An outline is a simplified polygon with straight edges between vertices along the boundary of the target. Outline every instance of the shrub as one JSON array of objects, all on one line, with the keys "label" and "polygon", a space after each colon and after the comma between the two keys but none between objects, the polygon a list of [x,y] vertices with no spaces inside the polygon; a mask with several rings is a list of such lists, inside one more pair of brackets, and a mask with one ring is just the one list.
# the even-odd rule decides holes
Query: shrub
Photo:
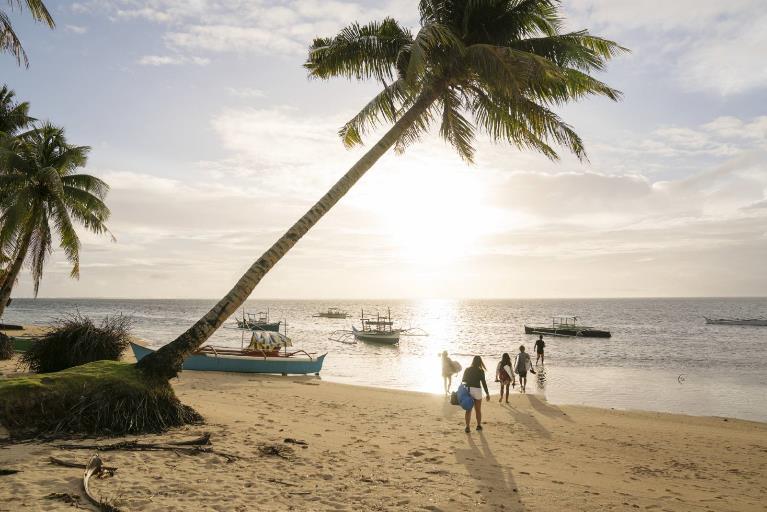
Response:
[{"label": "shrub", "polygon": [[130,342],[130,317],[120,315],[104,318],[100,325],[96,325],[93,320],[78,313],[57,320],[53,328],[36,342],[21,358],[21,364],[36,373],[50,373],[100,360],[118,360]]},{"label": "shrub", "polygon": [[0,332],[0,360],[8,360],[12,358],[14,354],[14,349],[13,342],[12,338]]}]

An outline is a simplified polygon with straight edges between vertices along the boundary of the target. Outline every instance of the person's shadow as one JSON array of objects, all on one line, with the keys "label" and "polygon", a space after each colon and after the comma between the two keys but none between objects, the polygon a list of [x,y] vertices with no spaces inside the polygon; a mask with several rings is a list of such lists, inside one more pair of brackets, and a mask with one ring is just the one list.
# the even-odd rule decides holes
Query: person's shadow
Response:
[{"label": "person's shadow", "polygon": [[[524,511],[525,507],[521,500],[512,471],[509,466],[512,462],[511,457],[500,465],[491,450],[484,433],[474,433],[466,435],[468,447],[456,449],[456,460],[465,466],[469,475],[477,481],[479,494],[483,501],[481,505],[491,505],[512,511]],[[475,442],[477,437],[481,443]]]}]

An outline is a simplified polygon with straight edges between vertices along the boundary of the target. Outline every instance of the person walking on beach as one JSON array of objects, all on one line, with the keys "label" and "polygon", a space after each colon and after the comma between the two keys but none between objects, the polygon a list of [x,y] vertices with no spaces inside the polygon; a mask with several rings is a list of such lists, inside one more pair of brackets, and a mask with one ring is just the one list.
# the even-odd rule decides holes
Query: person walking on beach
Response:
[{"label": "person walking on beach", "polygon": [[536,366],[540,359],[541,364],[544,364],[544,353],[545,343],[543,339],[543,335],[539,335],[539,339],[535,343],[534,347],[537,355],[536,360]]},{"label": "person walking on beach", "polygon": [[528,369],[534,374],[535,372],[532,368],[532,363],[529,354],[526,353],[524,345],[520,345],[519,352],[516,357],[514,367],[515,372],[519,375],[520,381],[520,392],[524,393],[526,390],[527,375]]},{"label": "person walking on beach", "polygon": [[512,364],[508,353],[504,353],[501,360],[498,364],[496,371],[496,381],[500,383],[500,391],[499,404],[503,399],[505,390],[506,403],[509,403],[508,398],[510,385],[515,385],[515,375],[512,369]]},{"label": "person walking on beach", "polygon": [[450,359],[446,350],[441,353],[442,363],[442,372],[444,388],[447,395],[448,393],[449,395],[452,381],[452,375],[460,370],[461,367],[459,363]]},{"label": "person walking on beach", "polygon": [[[471,365],[464,371],[462,382],[466,385],[473,400],[477,423],[476,431],[482,431],[481,418],[482,392],[483,388],[486,395],[487,402],[491,399],[485,377],[485,372],[486,368],[480,356],[474,356]],[[466,433],[470,432],[471,409],[465,412]]]}]

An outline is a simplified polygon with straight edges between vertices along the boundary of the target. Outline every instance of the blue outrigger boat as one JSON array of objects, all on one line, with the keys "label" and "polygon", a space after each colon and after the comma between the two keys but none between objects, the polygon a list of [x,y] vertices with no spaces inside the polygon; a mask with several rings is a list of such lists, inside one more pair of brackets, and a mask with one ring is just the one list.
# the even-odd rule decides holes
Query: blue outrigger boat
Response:
[{"label": "blue outrigger boat", "polygon": [[[319,375],[326,355],[315,356],[302,350],[288,353],[287,349],[280,354],[279,346],[276,350],[270,347],[260,348],[255,348],[253,341],[250,348],[244,349],[208,346],[202,347],[199,351],[185,359],[182,369],[187,370],[233,372],[242,373],[287,374],[312,374]],[[154,352],[154,350],[131,342],[131,347],[137,361]],[[263,335],[276,336],[283,336],[272,332]]]}]

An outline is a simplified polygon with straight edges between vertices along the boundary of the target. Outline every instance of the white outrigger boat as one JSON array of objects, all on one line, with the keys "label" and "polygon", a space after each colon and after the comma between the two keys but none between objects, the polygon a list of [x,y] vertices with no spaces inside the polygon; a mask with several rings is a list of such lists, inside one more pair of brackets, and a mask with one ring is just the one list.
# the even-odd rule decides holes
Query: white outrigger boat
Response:
[{"label": "white outrigger boat", "polygon": [[706,324],[715,325],[723,325],[746,326],[767,326],[767,319],[729,319],[725,318],[715,319],[704,317]]},{"label": "white outrigger boat", "polygon": [[395,328],[391,316],[390,310],[387,310],[387,316],[382,316],[377,313],[373,316],[366,316],[363,309],[360,316],[361,330],[353,325],[351,330],[341,330],[335,331],[328,337],[332,341],[336,341],[349,344],[360,341],[390,345],[395,345],[399,343],[401,336],[427,336],[428,334],[420,328]]}]

